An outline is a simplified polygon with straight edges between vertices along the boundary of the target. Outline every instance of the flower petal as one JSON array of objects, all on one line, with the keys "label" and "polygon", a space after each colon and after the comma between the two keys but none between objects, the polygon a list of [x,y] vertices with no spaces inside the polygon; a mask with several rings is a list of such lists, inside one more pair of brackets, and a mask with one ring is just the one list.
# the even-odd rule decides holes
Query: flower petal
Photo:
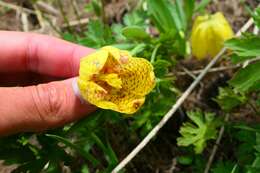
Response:
[{"label": "flower petal", "polygon": [[[143,96],[139,96],[132,93],[124,92],[122,91],[116,94],[112,94],[106,95],[105,101],[106,100],[110,102],[110,104],[106,103],[108,102],[99,102],[101,103],[100,107],[104,109],[110,109],[123,113],[128,114],[132,114],[136,112],[143,104],[145,100],[145,97]],[[112,102],[114,105],[111,104]]]},{"label": "flower petal", "polygon": [[80,64],[80,66],[79,75],[82,80],[90,80],[93,74],[98,74],[103,68],[107,61],[108,57],[108,52],[104,50],[100,50],[81,59]]},{"label": "flower petal", "polygon": [[128,63],[122,66],[122,72],[120,73],[120,77],[122,81],[122,88],[126,91],[128,91],[137,95],[139,95],[143,96],[147,94],[154,88],[155,84],[155,77],[153,71],[153,67],[150,63],[150,62],[145,59],[141,58],[130,58]]}]

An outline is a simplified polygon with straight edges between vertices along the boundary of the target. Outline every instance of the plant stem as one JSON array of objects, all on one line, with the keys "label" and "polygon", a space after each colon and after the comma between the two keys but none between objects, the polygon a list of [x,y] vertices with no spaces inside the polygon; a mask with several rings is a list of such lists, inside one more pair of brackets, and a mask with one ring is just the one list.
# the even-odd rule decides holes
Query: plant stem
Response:
[{"label": "plant stem", "polygon": [[131,55],[134,56],[140,52],[144,49],[146,45],[143,43],[136,45],[130,52]]},{"label": "plant stem", "polygon": [[150,62],[153,63],[154,63],[156,56],[158,50],[161,45],[161,43],[160,43],[156,45],[152,53]]}]

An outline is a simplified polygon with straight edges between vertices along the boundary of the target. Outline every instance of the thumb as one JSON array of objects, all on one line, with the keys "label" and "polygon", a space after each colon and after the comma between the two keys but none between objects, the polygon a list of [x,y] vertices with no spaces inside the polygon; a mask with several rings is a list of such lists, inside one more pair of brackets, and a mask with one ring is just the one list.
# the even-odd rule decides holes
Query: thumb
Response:
[{"label": "thumb", "polygon": [[0,88],[0,131],[0,135],[13,134],[11,133],[34,131],[40,131],[51,128],[57,127],[69,122],[76,120],[89,113],[95,110],[95,107],[89,104],[84,103],[83,104],[75,94],[72,87],[72,83],[73,79],[68,79],[68,80],[53,82],[45,84],[41,84],[36,86],[20,87],[6,87]]}]

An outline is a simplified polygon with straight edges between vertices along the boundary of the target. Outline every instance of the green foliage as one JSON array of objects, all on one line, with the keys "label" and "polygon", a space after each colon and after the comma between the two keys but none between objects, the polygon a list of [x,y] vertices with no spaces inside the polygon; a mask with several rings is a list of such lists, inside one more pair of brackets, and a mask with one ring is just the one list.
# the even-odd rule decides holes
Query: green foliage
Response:
[{"label": "green foliage", "polygon": [[258,28],[260,28],[260,8],[256,8],[254,12],[251,14],[254,20],[254,21]]},{"label": "green foliage", "polygon": [[258,63],[251,64],[246,67],[247,68],[241,69],[239,70],[233,79],[229,82],[231,86],[233,86],[236,91],[239,92],[243,93],[248,92],[254,90],[258,90],[260,86],[260,62],[256,62]]},{"label": "green foliage", "polygon": [[[259,91],[260,87],[260,62],[256,62],[250,64],[245,67],[238,70],[237,72],[229,82],[229,89],[220,89],[220,93],[218,97],[217,96],[217,101],[222,108],[227,111],[231,111],[233,107],[237,106],[242,105],[246,102],[250,102],[251,107],[257,112],[259,111],[253,106],[258,104],[256,101],[249,98],[250,93]],[[230,40],[225,43],[225,46],[233,51],[232,60],[235,63],[242,63],[248,60],[258,57],[260,54],[259,48],[260,46],[260,37],[252,34],[246,33],[248,34],[244,34],[239,38],[235,38]],[[253,105],[252,102],[256,102]]]},{"label": "green foliage", "polygon": [[100,0],[91,0],[90,3],[89,3],[85,6],[85,10],[88,12],[93,12],[98,16],[100,17],[102,12],[101,13],[102,9],[102,5]]},{"label": "green foliage", "polygon": [[84,46],[90,47],[93,48],[99,48],[106,45],[114,44],[115,42],[115,38],[110,27],[103,23],[99,20],[90,20],[87,27],[87,31],[83,33],[83,36],[75,36],[77,37],[71,36],[73,35],[69,33],[65,33],[63,36],[64,39],[70,41],[75,42]]},{"label": "green foliage", "polygon": [[78,38],[77,42],[82,45],[94,48],[99,48],[103,46],[115,43],[115,38],[114,38],[111,30],[108,26],[104,24],[99,20],[92,20],[94,21],[90,21],[87,28],[87,32],[83,33],[85,34],[85,37],[81,38]]},{"label": "green foliage", "polygon": [[206,6],[212,1],[210,0],[201,0],[199,4],[196,5],[195,11],[197,11],[201,12],[205,11]]},{"label": "green foliage", "polygon": [[[220,106],[223,110],[232,114],[234,110],[233,108],[244,105],[250,105],[256,115],[259,115],[258,110],[257,98],[252,97],[253,93],[257,95],[259,91],[260,85],[260,62],[253,62],[237,71],[229,82],[228,81],[229,86],[225,88],[219,88],[219,94],[216,100]],[[260,163],[259,151],[260,135],[260,127],[254,123],[247,124],[243,123],[241,124],[232,126],[233,130],[228,132],[228,135],[230,139],[231,145],[234,145],[234,153],[235,159],[232,160],[237,164],[233,167],[232,172],[237,172],[256,173],[260,171],[259,165]],[[252,60],[260,55],[260,37],[256,35],[249,33],[244,33],[241,37],[228,40],[224,45],[231,50],[233,54],[231,56],[233,63],[244,63],[248,60]],[[255,12],[251,12],[255,22],[255,24],[259,26],[259,8]],[[224,172],[224,166],[221,166],[218,172]],[[227,159],[223,164],[229,162]],[[230,166],[225,166],[231,168],[231,164]]]},{"label": "green foliage", "polygon": [[242,142],[239,146],[237,153],[237,157],[242,166],[239,168],[244,170],[244,172],[249,173],[255,173],[259,172],[260,169],[259,164],[260,159],[259,155],[260,137],[260,126],[258,125],[251,126],[243,124],[239,125],[236,125],[235,128],[240,129],[235,137]]},{"label": "green foliage", "polygon": [[173,2],[172,2],[168,0],[161,1],[153,0],[147,0],[148,4],[148,11],[150,15],[152,20],[157,28],[160,32],[162,38],[167,35],[168,39],[169,38],[176,41],[173,43],[171,43],[177,53],[181,55],[185,55],[190,53],[190,49],[189,45],[187,41],[188,25],[191,18],[191,14],[193,13],[194,5],[195,1],[185,1],[184,4],[181,0],[177,0]]},{"label": "green foliage", "polygon": [[122,34],[128,39],[140,40],[144,40],[150,38],[150,37],[145,31],[142,27],[136,26],[129,26],[122,29]]},{"label": "green foliage", "polygon": [[230,161],[224,161],[226,162],[220,161],[218,162],[214,165],[213,166],[212,170],[211,168],[211,173],[231,173],[233,168],[234,168],[235,164]]},{"label": "green foliage", "polygon": [[[64,149],[59,146],[57,142],[53,140],[49,140],[43,135],[36,135],[38,136],[28,134],[24,135],[20,134],[22,135],[2,138],[0,142],[1,146],[0,152],[1,154],[0,159],[5,160],[5,164],[11,164],[15,163],[20,165],[12,172],[41,172],[41,170],[45,170],[47,172],[61,172],[60,161],[62,160],[66,166],[72,162],[72,157],[66,153]],[[37,140],[39,144],[34,144]]]},{"label": "green foliage", "polygon": [[181,156],[177,157],[178,164],[179,163],[183,165],[191,165],[193,160],[193,157],[191,156]]},{"label": "green foliage", "polygon": [[123,24],[126,26],[138,26],[144,28],[146,28],[148,26],[145,21],[148,17],[147,13],[145,13],[147,12],[141,9],[137,9],[137,10],[127,13],[123,18]]},{"label": "green foliage", "polygon": [[214,114],[212,113],[204,113],[198,110],[193,112],[188,112],[188,117],[192,120],[192,124],[191,122],[185,122],[180,129],[180,133],[182,136],[178,138],[177,139],[177,144],[180,146],[188,146],[193,145],[194,147],[194,151],[198,154],[203,152],[203,150],[206,146],[206,142],[211,139],[215,139],[217,136],[217,129],[221,124],[221,123],[220,119],[216,118]]},{"label": "green foliage", "polygon": [[234,38],[225,42],[225,46],[230,49],[234,51],[234,53],[241,57],[247,58],[248,57],[252,57],[259,56],[260,54],[260,49],[259,51],[260,43],[260,37],[250,34],[245,34],[243,37],[239,38]]},{"label": "green foliage", "polygon": [[220,106],[223,110],[228,112],[232,110],[234,108],[241,105],[246,103],[246,99],[247,100],[245,95],[239,93],[235,93],[233,89],[227,87],[225,88],[219,88],[219,94],[215,100]]}]

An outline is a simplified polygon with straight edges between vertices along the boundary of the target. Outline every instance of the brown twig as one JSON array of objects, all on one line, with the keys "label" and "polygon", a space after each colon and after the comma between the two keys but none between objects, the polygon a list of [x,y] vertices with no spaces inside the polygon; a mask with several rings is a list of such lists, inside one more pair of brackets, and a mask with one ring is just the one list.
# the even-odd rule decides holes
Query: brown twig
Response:
[{"label": "brown twig", "polygon": [[60,12],[59,14],[59,11],[49,4],[45,2],[41,1],[37,1],[36,4],[39,8],[48,13],[56,16],[59,16]]},{"label": "brown twig", "polygon": [[[235,69],[241,67],[241,66],[239,63],[238,65],[234,65],[230,66],[219,67],[213,68],[208,71],[210,73],[214,72],[223,71]],[[194,75],[201,73],[202,70],[194,70],[189,72],[192,73]],[[177,75],[178,76],[190,75],[188,74],[184,71],[185,72],[178,72],[176,73]]]},{"label": "brown twig", "polygon": [[26,13],[31,14],[35,14],[35,12],[33,10],[19,6],[9,3],[1,1],[0,2],[0,6],[1,6],[12,9],[17,11]]},{"label": "brown twig", "polygon": [[[208,173],[209,171],[215,156],[219,145],[223,136],[225,128],[224,125],[223,125],[220,130],[219,133],[218,137],[214,146],[211,153],[208,161],[205,168],[204,173]],[[225,120],[223,121],[228,122],[228,120],[230,116],[230,114],[226,114],[225,119]]]},{"label": "brown twig", "polygon": [[56,22],[52,22],[56,19],[55,18],[51,21],[48,16],[47,18],[44,14],[43,17],[45,20],[50,26],[53,30],[61,36],[62,35],[62,31],[61,33],[60,28],[56,27],[56,25],[54,23]]},{"label": "brown twig", "polygon": [[29,30],[28,16],[26,13],[21,13],[21,20],[23,28],[23,31],[28,32]]},{"label": "brown twig", "polygon": [[80,32],[81,31],[83,30],[81,23],[81,20],[78,7],[77,6],[76,1],[72,0],[70,0],[70,1],[72,5],[73,10],[78,21],[79,25]]},{"label": "brown twig", "polygon": [[36,15],[39,22],[41,28],[44,29],[45,29],[46,25],[45,24],[45,20],[44,22],[43,16],[41,12],[37,6],[37,5],[34,4],[33,6],[35,10]]},{"label": "brown twig", "polygon": [[80,22],[77,20],[69,21],[69,25],[66,24],[66,23],[62,25],[63,29],[65,27],[71,26],[70,27],[78,26],[76,25],[81,25],[85,24],[89,22],[89,18],[84,18],[80,20]]},{"label": "brown twig", "polygon": [[63,7],[63,5],[61,1],[62,0],[57,0],[57,3],[59,8],[64,21],[67,25],[67,28],[70,33],[72,33],[72,34],[75,38],[75,34],[74,36],[73,32],[74,34],[73,30],[69,24],[69,21]]}]

